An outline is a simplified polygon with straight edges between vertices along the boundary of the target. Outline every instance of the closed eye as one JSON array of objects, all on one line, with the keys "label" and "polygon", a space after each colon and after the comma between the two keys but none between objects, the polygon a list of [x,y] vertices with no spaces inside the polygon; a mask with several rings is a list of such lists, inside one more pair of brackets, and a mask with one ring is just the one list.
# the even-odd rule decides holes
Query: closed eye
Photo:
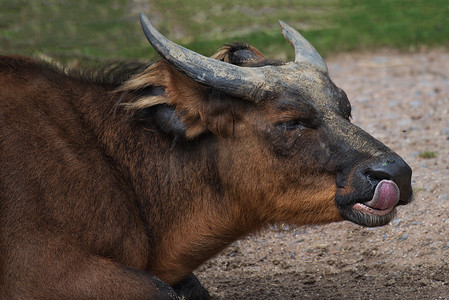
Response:
[{"label": "closed eye", "polygon": [[306,127],[300,120],[288,120],[290,121],[278,123],[277,126],[278,127],[283,130],[285,131],[289,131],[298,129],[302,129]]}]

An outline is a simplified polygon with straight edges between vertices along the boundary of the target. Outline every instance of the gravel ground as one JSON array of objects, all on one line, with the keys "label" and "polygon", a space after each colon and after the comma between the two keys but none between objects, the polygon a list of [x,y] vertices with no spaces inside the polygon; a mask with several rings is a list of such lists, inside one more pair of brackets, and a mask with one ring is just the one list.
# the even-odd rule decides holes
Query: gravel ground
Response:
[{"label": "gravel ground", "polygon": [[335,223],[327,225],[296,228],[280,226],[236,242],[219,256],[203,265],[196,273],[200,280],[215,299],[449,299],[449,52],[442,50],[429,50],[413,54],[406,54],[388,50],[371,54],[343,54],[328,60],[329,69],[334,82],[346,91],[353,106],[353,121],[401,155],[412,166],[415,201],[406,207],[401,207],[395,220],[388,225],[380,228],[364,228],[348,222]]}]

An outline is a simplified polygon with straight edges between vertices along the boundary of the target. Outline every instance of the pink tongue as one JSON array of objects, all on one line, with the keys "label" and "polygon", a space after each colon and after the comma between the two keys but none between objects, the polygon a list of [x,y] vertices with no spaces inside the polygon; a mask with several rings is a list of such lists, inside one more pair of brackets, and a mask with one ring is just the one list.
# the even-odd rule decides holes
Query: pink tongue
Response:
[{"label": "pink tongue", "polygon": [[380,210],[384,210],[392,207],[396,205],[399,200],[399,189],[393,181],[389,180],[382,180],[376,187],[374,195],[372,200],[363,204],[367,205],[372,208]]}]

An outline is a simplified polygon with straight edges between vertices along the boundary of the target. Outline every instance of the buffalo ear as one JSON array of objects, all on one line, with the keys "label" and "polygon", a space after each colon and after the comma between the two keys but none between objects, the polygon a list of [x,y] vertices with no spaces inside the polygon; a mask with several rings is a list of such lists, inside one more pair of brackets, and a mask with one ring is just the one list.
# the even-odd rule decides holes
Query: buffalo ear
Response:
[{"label": "buffalo ear", "polygon": [[185,126],[179,117],[177,112],[174,107],[166,105],[159,105],[155,108],[156,110],[154,120],[159,129],[165,133],[172,134],[170,135],[177,136],[186,137],[186,128]]},{"label": "buffalo ear", "polygon": [[179,116],[178,113],[174,107],[166,104],[161,104],[139,110],[135,112],[134,118],[138,121],[151,124],[164,133],[175,137],[179,137],[186,138],[186,127]]},{"label": "buffalo ear", "polygon": [[135,95],[134,101],[121,104],[134,115],[135,119],[152,123],[162,132],[190,140],[209,133],[219,136],[228,136],[233,133],[236,99],[217,90],[200,85],[172,67],[166,61],[160,61],[125,83],[118,91],[130,93]]},{"label": "buffalo ear", "polygon": [[265,60],[265,58],[260,51],[250,45],[236,42],[231,44],[227,44],[212,56],[212,58],[225,62],[239,66],[251,66],[252,64],[259,63]]}]

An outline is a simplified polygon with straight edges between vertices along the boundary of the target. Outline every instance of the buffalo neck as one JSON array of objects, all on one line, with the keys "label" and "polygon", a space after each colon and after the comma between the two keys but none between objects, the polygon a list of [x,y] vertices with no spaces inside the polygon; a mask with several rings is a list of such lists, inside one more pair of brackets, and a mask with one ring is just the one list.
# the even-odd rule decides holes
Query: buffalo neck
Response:
[{"label": "buffalo neck", "polygon": [[[90,94],[82,97],[82,108],[86,117],[86,122],[91,128],[108,157],[117,167],[135,196],[134,202],[139,212],[138,216],[143,224],[148,241],[147,271],[172,284],[183,278],[205,261],[214,256],[235,240],[259,228],[259,222],[247,219],[240,213],[245,210],[240,207],[238,199],[229,195],[222,186],[216,165],[217,141],[212,135],[193,141],[180,141],[162,133],[156,128],[145,126],[132,120],[121,110],[114,111],[117,98],[108,90],[102,92],[110,96]],[[112,99],[107,103],[97,103],[98,99]]]}]

